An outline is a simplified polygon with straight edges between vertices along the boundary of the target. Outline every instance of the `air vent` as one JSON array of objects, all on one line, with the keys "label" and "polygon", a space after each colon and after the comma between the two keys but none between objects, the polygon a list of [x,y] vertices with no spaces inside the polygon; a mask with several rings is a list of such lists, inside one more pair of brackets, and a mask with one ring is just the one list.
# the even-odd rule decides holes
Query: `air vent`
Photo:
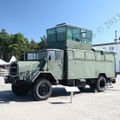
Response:
[{"label": "air vent", "polygon": [[16,62],[12,62],[10,68],[10,75],[17,75],[17,72],[18,68],[16,67],[18,67]]}]

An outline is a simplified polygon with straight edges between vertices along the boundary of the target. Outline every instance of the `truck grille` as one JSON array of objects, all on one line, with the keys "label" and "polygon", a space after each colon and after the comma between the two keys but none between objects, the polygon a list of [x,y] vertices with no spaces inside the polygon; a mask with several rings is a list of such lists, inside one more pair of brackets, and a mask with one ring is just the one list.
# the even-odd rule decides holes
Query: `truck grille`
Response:
[{"label": "truck grille", "polygon": [[17,75],[17,69],[18,71],[17,64],[18,63],[14,62],[12,64],[11,62],[10,71],[10,75]]}]

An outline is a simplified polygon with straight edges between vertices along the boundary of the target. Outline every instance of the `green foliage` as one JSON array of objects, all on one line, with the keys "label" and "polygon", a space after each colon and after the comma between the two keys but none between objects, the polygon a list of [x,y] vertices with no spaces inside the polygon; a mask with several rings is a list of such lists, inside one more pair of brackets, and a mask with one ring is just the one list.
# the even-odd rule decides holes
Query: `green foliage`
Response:
[{"label": "green foliage", "polygon": [[[9,55],[9,53],[7,53],[9,50],[8,46],[10,42],[10,35],[5,31],[7,30],[3,29],[0,31],[0,55],[1,59],[3,59],[7,60],[7,58]],[[6,51],[7,51],[7,52],[6,53]]]},{"label": "green foliage", "polygon": [[41,37],[41,39],[40,43],[38,43],[39,48],[41,49],[46,48],[47,44],[47,40],[46,36],[42,36],[44,37]]},{"label": "green foliage", "polygon": [[29,43],[27,39],[26,39],[22,33],[18,33],[14,35],[11,35],[10,43],[8,47],[9,47],[10,50],[12,55],[16,56],[17,59],[23,59],[20,57],[24,56],[24,53],[27,52],[28,48],[29,50]]},{"label": "green foliage", "polygon": [[29,49],[32,50],[38,50],[39,48],[38,44],[36,43],[34,39],[32,39],[29,44]]},{"label": "green foliage", "polygon": [[19,60],[23,60],[24,58],[24,54],[27,52],[41,49],[45,48],[47,44],[47,40],[45,36],[41,37],[41,41],[38,43],[34,41],[36,40],[32,39],[30,42],[22,33],[11,34],[11,35],[7,33],[5,29],[2,29],[0,32],[0,58],[6,61],[9,61],[12,55],[13,57],[13,55]]}]

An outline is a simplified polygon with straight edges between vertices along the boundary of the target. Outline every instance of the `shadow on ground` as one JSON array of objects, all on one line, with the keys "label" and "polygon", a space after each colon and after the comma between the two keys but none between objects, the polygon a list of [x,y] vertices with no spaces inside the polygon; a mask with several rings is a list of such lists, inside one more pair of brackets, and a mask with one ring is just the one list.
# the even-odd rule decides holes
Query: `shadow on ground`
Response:
[{"label": "shadow on ground", "polygon": [[[0,91],[0,104],[4,103],[8,104],[7,103],[13,102],[11,101],[20,102],[30,102],[35,100],[32,98],[32,94],[30,92],[28,95],[24,96],[17,96],[12,93],[12,91]],[[64,87],[54,87],[52,91],[52,93],[51,97],[55,97],[66,96],[70,96],[70,93],[67,93]],[[94,93],[89,89],[91,88],[86,88],[80,92],[74,94],[77,95],[75,94],[88,93]],[[61,104],[65,104],[63,103],[58,103]],[[55,104],[57,103],[52,103]]]},{"label": "shadow on ground", "polygon": [[12,91],[0,91],[0,104],[5,103],[6,103],[6,104],[14,101],[17,102],[24,102],[33,101],[33,99],[31,95],[31,94],[26,95],[28,96],[24,96],[20,97],[22,96],[17,96],[12,93]]}]

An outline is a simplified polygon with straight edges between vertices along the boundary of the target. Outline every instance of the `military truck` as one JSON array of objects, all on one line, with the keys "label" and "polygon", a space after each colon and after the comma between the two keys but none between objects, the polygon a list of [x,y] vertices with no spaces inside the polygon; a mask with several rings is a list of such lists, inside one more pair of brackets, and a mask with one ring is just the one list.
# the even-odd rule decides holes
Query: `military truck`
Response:
[{"label": "military truck", "polygon": [[5,77],[5,83],[11,83],[12,85],[12,90],[14,94],[19,96],[26,95],[31,91],[34,99],[37,100],[44,100],[50,97],[52,92],[52,85],[63,84],[61,85],[72,86],[76,86],[80,89],[82,89],[87,85],[89,85],[92,90],[95,89],[99,92],[103,92],[105,90],[107,82],[108,83],[115,83],[115,54],[111,52],[97,51],[92,48],[92,31],[78,27],[66,24],[59,24],[52,28],[48,29],[47,30],[47,48],[42,50],[34,51],[30,52],[26,54],[26,61],[20,61],[12,62],[10,66],[9,75]]}]

